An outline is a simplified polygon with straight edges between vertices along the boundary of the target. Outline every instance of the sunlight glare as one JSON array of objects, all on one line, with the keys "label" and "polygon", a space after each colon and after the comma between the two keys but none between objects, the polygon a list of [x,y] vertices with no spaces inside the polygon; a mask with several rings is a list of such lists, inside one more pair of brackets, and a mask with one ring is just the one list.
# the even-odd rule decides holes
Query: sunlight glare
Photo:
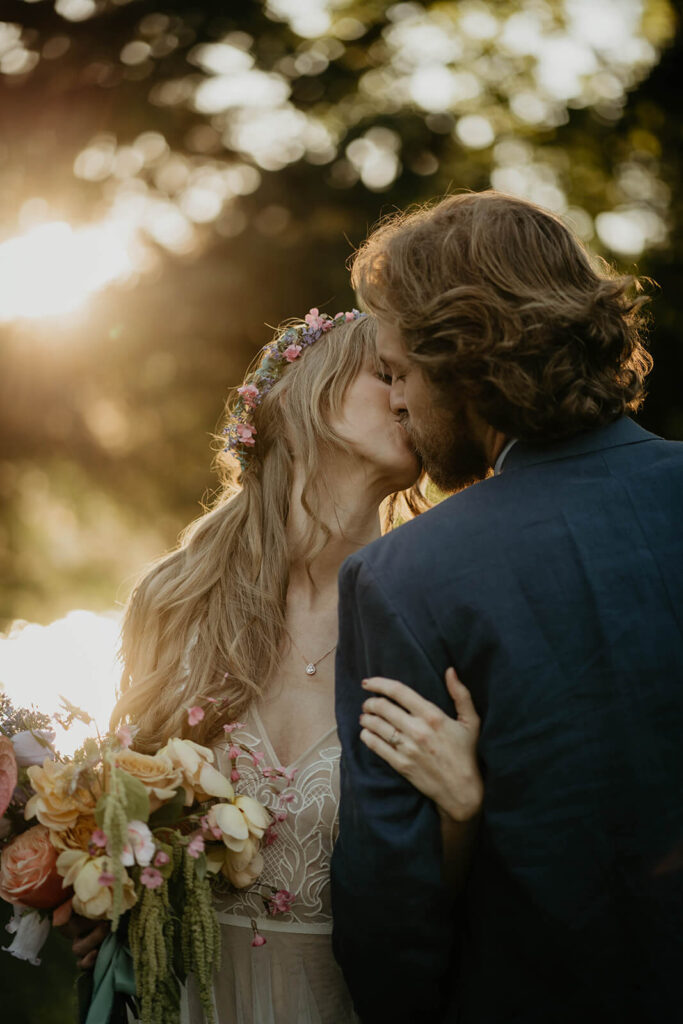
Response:
[{"label": "sunlight glare", "polygon": [[[116,614],[106,615],[74,609],[64,617],[45,626],[33,623],[17,624],[8,636],[0,636],[0,686],[18,709],[32,705],[45,714],[52,714],[59,710],[60,695],[89,713],[96,721],[100,732],[107,732],[109,716],[115,702],[115,692],[120,676],[120,667],[116,659],[120,620]],[[94,731],[77,721],[67,733],[55,724],[57,750],[64,754],[71,754]]]},{"label": "sunlight glare", "polygon": [[21,318],[37,318],[68,313],[82,305],[91,293],[118,279],[127,278],[133,271],[129,226],[106,221],[100,224],[75,230],[66,222],[53,222],[40,225],[21,235],[0,244],[0,321]]}]

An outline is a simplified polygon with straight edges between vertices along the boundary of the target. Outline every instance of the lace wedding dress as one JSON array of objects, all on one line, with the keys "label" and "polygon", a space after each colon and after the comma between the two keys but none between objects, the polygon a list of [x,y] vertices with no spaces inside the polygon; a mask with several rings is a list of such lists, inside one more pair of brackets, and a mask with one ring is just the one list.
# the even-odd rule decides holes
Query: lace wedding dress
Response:
[{"label": "lace wedding dress", "polygon": [[[257,767],[240,763],[240,790],[273,809],[287,808],[287,819],[276,824],[277,840],[263,849],[264,869],[258,884],[288,890],[297,895],[290,912],[270,919],[265,913],[259,892],[246,890],[219,897],[217,906],[222,942],[222,963],[213,986],[214,1007],[217,1024],[351,1024],[357,1020],[340,970],[334,959],[331,945],[330,860],[337,829],[340,748],[334,727],[288,767],[297,771],[292,783],[275,793]],[[231,739],[264,754],[267,765],[280,764],[256,708],[250,709],[244,728],[233,733]],[[205,1019],[191,978],[183,997],[182,1024],[203,1024]],[[225,752],[229,744],[216,746],[219,769],[229,774],[230,765]],[[251,947],[253,919],[267,943],[261,947]],[[281,806],[280,794],[293,799]]]}]

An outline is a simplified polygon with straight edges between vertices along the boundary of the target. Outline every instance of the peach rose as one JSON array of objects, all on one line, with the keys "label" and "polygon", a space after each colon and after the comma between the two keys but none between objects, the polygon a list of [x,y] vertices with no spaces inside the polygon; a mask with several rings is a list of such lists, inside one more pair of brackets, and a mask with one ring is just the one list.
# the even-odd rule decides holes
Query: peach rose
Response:
[{"label": "peach rose", "polygon": [[164,753],[163,750],[154,755],[149,755],[137,752],[130,749],[124,749],[116,753],[116,762],[117,766],[140,781],[147,791],[150,799],[150,810],[154,811],[165,801],[171,799],[182,783],[181,773]]},{"label": "peach rose", "polygon": [[[105,854],[91,859],[88,853],[76,850],[66,850],[59,855],[57,866],[59,871],[64,877],[63,881],[65,886],[74,885],[73,910],[78,914],[89,919],[112,919],[113,893],[111,884],[106,883],[106,879],[110,877],[111,861]],[[137,899],[132,878],[124,871],[123,900],[123,913],[131,908]]]},{"label": "peach rose", "polygon": [[0,858],[0,896],[8,902],[31,908],[50,909],[64,902],[69,894],[64,891],[62,880],[57,870],[57,853],[51,841],[48,828],[43,825],[37,825],[18,835],[4,850]]},{"label": "peach rose", "polygon": [[47,758],[42,767],[35,765],[28,767],[27,774],[35,793],[26,804],[25,815],[27,820],[34,816],[44,825],[51,829],[58,831],[74,826],[81,815],[92,814],[99,794],[81,786],[70,792],[71,784],[74,776],[73,767]]}]

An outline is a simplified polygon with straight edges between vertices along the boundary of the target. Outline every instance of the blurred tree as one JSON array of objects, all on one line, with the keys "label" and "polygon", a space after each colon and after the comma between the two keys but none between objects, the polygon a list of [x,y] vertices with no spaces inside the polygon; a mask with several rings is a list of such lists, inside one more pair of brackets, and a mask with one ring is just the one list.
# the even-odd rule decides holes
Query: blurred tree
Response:
[{"label": "blurred tree", "polygon": [[[653,343],[658,365],[644,422],[672,436],[683,436],[683,412],[676,385],[682,353],[677,337],[680,200],[673,189],[679,179],[680,128],[667,114],[681,94],[676,68],[681,38],[659,58],[674,36],[674,12],[669,0],[622,0],[596,8],[589,0],[464,0],[427,4],[275,0],[193,4],[179,0],[4,0],[0,36],[0,427],[5,444],[0,466],[0,566],[5,582],[0,618],[50,618],[76,604],[105,607],[125,595],[136,567],[170,544],[211,484],[209,442],[226,392],[275,322],[316,304],[334,308],[351,303],[344,262],[382,211],[459,187],[495,187],[531,197],[566,217],[591,245],[629,268],[635,259],[662,284]],[[92,282],[81,260],[69,278],[69,236],[49,234],[55,220],[100,231],[97,256],[110,262]],[[78,278],[90,302],[58,316],[26,317],[67,303]],[[11,240],[22,233],[29,238],[22,255]]]}]

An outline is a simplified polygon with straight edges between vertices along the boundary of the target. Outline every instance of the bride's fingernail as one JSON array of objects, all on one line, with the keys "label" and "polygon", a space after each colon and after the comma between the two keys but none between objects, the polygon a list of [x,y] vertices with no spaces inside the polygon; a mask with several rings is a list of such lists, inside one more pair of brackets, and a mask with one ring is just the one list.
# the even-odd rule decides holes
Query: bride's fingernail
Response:
[{"label": "bride's fingernail", "polygon": [[361,682],[362,687],[367,688],[368,686],[368,681],[367,679],[363,679]]}]

